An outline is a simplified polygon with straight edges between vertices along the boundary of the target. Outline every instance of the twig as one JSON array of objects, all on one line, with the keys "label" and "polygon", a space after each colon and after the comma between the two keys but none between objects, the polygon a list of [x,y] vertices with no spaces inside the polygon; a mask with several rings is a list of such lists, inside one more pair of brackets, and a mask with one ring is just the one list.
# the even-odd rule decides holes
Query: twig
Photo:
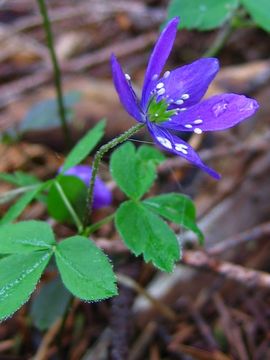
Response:
[{"label": "twig", "polygon": [[241,332],[239,328],[232,319],[232,318],[222,299],[219,294],[216,293],[213,298],[216,306],[220,315],[223,330],[227,337],[228,341],[232,348],[233,351],[237,353],[237,357],[241,360],[248,360],[249,358],[245,347],[243,341],[241,334]]},{"label": "twig", "polygon": [[38,0],[40,12],[43,18],[43,25],[46,33],[47,41],[53,67],[55,87],[56,88],[58,108],[59,115],[63,132],[67,146],[71,144],[71,137],[66,117],[62,88],[61,79],[61,73],[59,65],[57,59],[54,47],[54,40],[51,27],[46,5],[45,0]]},{"label": "twig", "polygon": [[175,321],[177,319],[177,315],[174,311],[164,304],[150,295],[143,287],[139,285],[136,281],[129,277],[121,274],[117,274],[118,281],[122,284],[131,288],[141,295],[145,297],[156,309],[158,309],[161,314],[166,318],[171,321]]},{"label": "twig", "polygon": [[212,246],[208,249],[207,248],[207,253],[210,255],[218,255],[234,247],[238,246],[238,245],[257,240],[270,235],[270,222],[266,222],[241,233],[230,238],[228,238],[220,243],[217,244]]},{"label": "twig", "polygon": [[133,39],[128,39],[116,44],[110,45],[100,50],[82,56],[76,59],[70,61],[63,66],[63,70],[70,72],[75,72],[82,71],[90,67],[107,62],[111,55],[113,53],[117,54],[117,57],[121,57],[144,50],[148,46],[152,45],[155,40],[156,36],[156,32],[152,32],[145,34],[141,35]]},{"label": "twig", "polygon": [[43,360],[47,359],[48,351],[48,349],[50,345],[54,339],[58,332],[60,328],[62,323],[62,319],[61,318],[57,320],[48,331],[43,338],[42,342],[37,352],[32,359],[33,360]]},{"label": "twig", "polygon": [[260,287],[270,289],[270,275],[265,272],[246,268],[240,265],[236,265],[229,262],[219,260],[212,258],[205,253],[201,251],[185,251],[183,255],[182,262],[187,265],[197,268],[200,268],[212,271],[219,274],[223,276],[227,279],[235,281],[245,286],[253,288],[256,287]]}]

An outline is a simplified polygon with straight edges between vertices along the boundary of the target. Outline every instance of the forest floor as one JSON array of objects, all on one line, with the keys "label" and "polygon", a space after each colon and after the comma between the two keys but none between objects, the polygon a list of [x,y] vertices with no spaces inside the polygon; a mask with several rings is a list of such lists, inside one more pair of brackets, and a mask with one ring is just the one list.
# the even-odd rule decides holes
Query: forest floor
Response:
[{"label": "forest floor", "polygon": [[[199,247],[190,234],[175,228],[184,243],[183,257],[172,274],[164,274],[129,253],[119,238],[112,223],[108,224],[94,234],[93,239],[112,259],[119,278],[119,296],[107,301],[96,303],[72,302],[65,323],[58,319],[47,331],[41,331],[35,327],[29,313],[31,301],[11,318],[0,324],[0,359],[51,359],[92,360],[119,359],[138,360],[142,359],[257,360],[270,359],[270,260],[270,181],[270,84],[269,35],[256,28],[238,30],[233,33],[218,55],[221,65],[221,71],[209,89],[207,96],[224,92],[242,93],[255,98],[260,104],[260,109],[256,115],[230,131],[192,136],[189,140],[205,162],[222,174],[222,180],[216,181],[178,158],[169,157],[158,169],[158,180],[150,193],[156,194],[172,191],[181,192],[192,197],[196,205],[199,226],[205,235],[205,247]],[[74,144],[85,131],[103,118],[107,118],[106,141],[129,128],[134,123],[121,107],[112,83],[109,63],[110,53],[115,52],[136,84],[141,84],[150,51],[158,35],[158,29],[166,15],[166,1],[151,1],[59,0],[50,2],[50,15],[54,31],[57,55],[61,65],[64,91],[79,91],[81,95],[71,125]],[[34,0],[11,0],[2,3],[0,15],[0,130],[3,135],[14,132],[25,119],[27,113],[34,104],[55,96],[51,66],[40,16]],[[42,179],[49,179],[55,175],[65,156],[65,148],[61,129],[51,124],[39,129],[31,128],[31,123],[18,141],[0,143],[0,172],[27,171]],[[178,33],[176,42],[168,63],[168,68],[174,68],[199,58],[207,51],[219,31],[201,32],[183,30]],[[108,175],[108,155],[104,160],[101,175],[113,192],[114,200],[112,207],[93,213],[93,221],[97,221],[110,213],[124,198]],[[48,219],[46,208],[40,203],[33,203],[22,214],[21,219]],[[55,224],[48,218],[59,238],[73,235],[75,230],[68,226]],[[51,280],[52,274],[46,274],[32,298],[33,300],[43,284]],[[133,141],[151,142],[145,131]],[[0,194],[12,188],[9,184],[0,182]],[[7,209],[8,204],[3,204],[0,209],[2,216]]]}]

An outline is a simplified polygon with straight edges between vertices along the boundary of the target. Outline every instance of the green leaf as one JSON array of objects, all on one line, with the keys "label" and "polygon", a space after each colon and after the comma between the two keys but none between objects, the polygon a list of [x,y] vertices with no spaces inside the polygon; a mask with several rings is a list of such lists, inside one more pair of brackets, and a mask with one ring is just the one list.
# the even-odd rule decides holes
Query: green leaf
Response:
[{"label": "green leaf", "polygon": [[143,254],[145,261],[152,261],[155,266],[164,271],[169,272],[173,270],[174,262],[179,260],[180,256],[180,251],[178,242],[174,233],[164,221],[141,203],[137,203],[133,201],[126,201],[120,206],[117,211],[115,220],[117,229],[129,249],[137,256]]},{"label": "green leaf", "polygon": [[85,136],[78,142],[68,155],[64,163],[61,171],[62,173],[66,171],[70,168],[78,164],[87,157],[103,136],[104,134],[105,123],[106,124],[105,120],[101,120],[93,129],[89,130]]},{"label": "green leaf", "polygon": [[256,23],[258,25],[268,32],[270,31],[270,4],[269,0],[241,0],[241,2],[250,14],[253,19]]},{"label": "green leaf", "polygon": [[125,194],[131,198],[137,200],[143,196],[149,189],[153,183],[156,177],[156,165],[163,160],[162,155],[155,151],[150,150],[149,147],[143,146],[143,149],[136,152],[135,146],[131,142],[127,142],[112,153],[110,165],[111,174],[118,185]]},{"label": "green leaf", "polygon": [[92,241],[87,238],[80,236],[73,236],[59,243],[56,250],[56,262],[65,286],[76,296],[84,300],[93,301],[104,299],[111,297],[117,294],[117,289],[115,283],[116,280],[110,263],[106,255],[101,250],[96,247]]},{"label": "green leaf", "polygon": [[143,202],[147,208],[151,210],[160,215],[166,219],[175,223],[183,226],[183,227],[192,231],[197,235],[201,244],[203,243],[204,237],[202,233],[198,227],[196,223],[196,210],[194,205],[191,199],[186,196],[180,194],[174,193],[160,195],[152,198],[147,199]]},{"label": "green leaf", "polygon": [[23,211],[26,207],[37,195],[37,194],[43,190],[43,185],[45,184],[41,184],[41,185],[32,190],[29,191],[24,194],[11,206],[10,206],[8,210],[1,219],[0,221],[0,225],[5,224],[11,222],[17,218]]},{"label": "green leaf", "polygon": [[31,305],[30,315],[32,319],[35,326],[41,331],[49,329],[55,322],[59,318],[63,316],[71,299],[71,295],[63,285],[61,280],[58,276],[57,278],[43,285],[39,293],[34,298]]},{"label": "green leaf", "polygon": [[[58,127],[62,124],[61,123],[58,111],[58,104],[56,99],[49,99],[39,102],[33,106],[22,121],[20,125],[20,131],[37,130],[41,130]],[[74,115],[71,108],[80,100],[81,94],[77,91],[73,91],[68,93],[64,96],[64,104],[66,112],[66,120],[71,121]]]},{"label": "green leaf", "polygon": [[8,224],[0,226],[0,254],[8,254],[26,252],[31,252],[37,250],[43,250],[50,249],[55,243],[55,239],[54,234],[50,226],[46,222],[40,221],[31,220],[29,221],[25,221],[19,222],[15,224]]},{"label": "green leaf", "polygon": [[137,156],[139,157],[140,161],[145,162],[149,161],[156,165],[156,166],[160,164],[166,159],[164,155],[158,150],[155,147],[146,145],[143,145],[139,147],[137,151]]},{"label": "green leaf", "polygon": [[11,315],[23,305],[28,299],[31,294],[34,290],[39,279],[51,256],[51,251],[35,251],[37,252],[23,253],[10,255],[0,260],[0,319],[4,320]]},{"label": "green leaf", "polygon": [[176,16],[180,16],[180,28],[192,29],[205,30],[209,30],[214,29],[220,26],[227,20],[231,17],[232,12],[238,7],[238,0],[180,0],[171,0],[168,10],[168,19]]},{"label": "green leaf", "polygon": [[20,171],[17,171],[12,174],[8,173],[0,173],[0,180],[7,182],[20,187],[28,186],[40,183],[39,179],[33,175],[25,173]]},{"label": "green leaf", "polygon": [[[66,196],[79,218],[83,218],[87,193],[87,188],[83,181],[78,178],[74,176],[64,176],[62,175],[57,177],[56,181],[57,180]],[[67,208],[54,183],[51,187],[48,194],[48,202],[47,202],[49,214],[54,218],[59,221],[73,223],[73,220]]]}]

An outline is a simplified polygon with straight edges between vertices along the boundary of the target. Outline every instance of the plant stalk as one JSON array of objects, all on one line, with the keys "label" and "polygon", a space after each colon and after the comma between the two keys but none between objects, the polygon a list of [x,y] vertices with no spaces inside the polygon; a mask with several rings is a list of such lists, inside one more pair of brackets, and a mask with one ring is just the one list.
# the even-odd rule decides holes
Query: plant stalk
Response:
[{"label": "plant stalk", "polygon": [[43,19],[43,25],[46,33],[47,43],[52,63],[54,75],[54,80],[56,91],[57,97],[58,111],[61,123],[62,129],[65,139],[67,146],[71,145],[71,136],[66,117],[64,102],[62,87],[61,77],[61,73],[54,47],[54,40],[50,22],[46,5],[45,0],[38,0],[38,3],[41,15]]},{"label": "plant stalk", "polygon": [[129,137],[133,135],[144,127],[144,126],[145,125],[140,123],[132,127],[128,130],[116,138],[115,138],[106,144],[102,146],[101,147],[97,152],[94,159],[92,167],[92,174],[88,190],[86,208],[84,222],[84,223],[85,228],[88,224],[92,209],[93,200],[94,186],[99,167],[101,161],[104,155],[111,149],[127,140]]}]

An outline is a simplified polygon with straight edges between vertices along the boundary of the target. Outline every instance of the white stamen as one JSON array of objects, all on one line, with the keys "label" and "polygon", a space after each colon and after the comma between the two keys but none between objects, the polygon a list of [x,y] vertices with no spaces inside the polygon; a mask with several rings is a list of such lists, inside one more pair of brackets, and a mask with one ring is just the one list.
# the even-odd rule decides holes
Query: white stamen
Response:
[{"label": "white stamen", "polygon": [[126,73],[125,76],[126,80],[130,81],[131,79],[130,75]]},{"label": "white stamen", "polygon": [[184,154],[188,154],[188,150],[187,152],[188,147],[186,145],[182,144],[175,144],[175,150],[182,152]]},{"label": "white stamen", "polygon": [[200,134],[202,133],[202,130],[199,128],[195,128],[193,131],[195,132],[193,133]]},{"label": "white stamen", "polygon": [[187,127],[185,128],[191,129],[192,127],[192,125],[191,124],[187,124],[183,126]]},{"label": "white stamen", "polygon": [[189,99],[190,95],[186,93],[184,94],[180,97],[184,100],[185,100]]},{"label": "white stamen", "polygon": [[163,78],[168,78],[170,74],[170,71],[166,71],[163,76]]},{"label": "white stamen", "polygon": [[162,88],[158,90],[157,93],[158,96],[163,95],[165,92],[165,88]]},{"label": "white stamen", "polygon": [[181,105],[185,102],[181,99],[178,100],[174,102],[178,105]]},{"label": "white stamen", "polygon": [[158,74],[154,74],[152,78],[153,81],[158,79]]},{"label": "white stamen", "polygon": [[187,108],[186,108],[182,108],[178,110],[183,111],[187,110]]},{"label": "white stamen", "polygon": [[196,120],[192,123],[196,124],[200,124],[203,123],[203,120],[199,119]]},{"label": "white stamen", "polygon": [[158,136],[157,139],[161,144],[162,145],[167,148],[170,149],[172,149],[172,145],[170,141],[168,139],[161,137]]},{"label": "white stamen", "polygon": [[161,82],[156,85],[156,89],[160,89],[164,87],[164,83]]}]

